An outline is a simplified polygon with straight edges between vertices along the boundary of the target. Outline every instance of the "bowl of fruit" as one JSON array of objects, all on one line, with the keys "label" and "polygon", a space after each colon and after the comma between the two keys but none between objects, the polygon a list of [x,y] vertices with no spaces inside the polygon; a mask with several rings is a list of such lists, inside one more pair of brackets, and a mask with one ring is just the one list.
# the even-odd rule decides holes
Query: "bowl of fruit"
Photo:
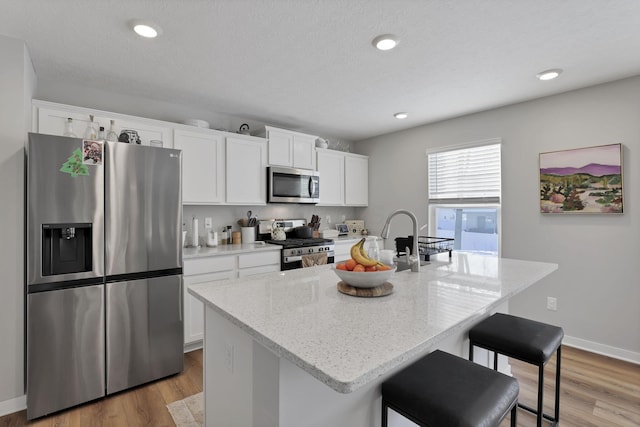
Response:
[{"label": "bowl of fruit", "polygon": [[364,248],[364,238],[351,247],[350,259],[340,263],[334,264],[333,268],[336,274],[345,284],[358,288],[373,288],[382,285],[390,279],[397,268],[393,265],[385,265],[376,260],[369,257],[367,252]]}]

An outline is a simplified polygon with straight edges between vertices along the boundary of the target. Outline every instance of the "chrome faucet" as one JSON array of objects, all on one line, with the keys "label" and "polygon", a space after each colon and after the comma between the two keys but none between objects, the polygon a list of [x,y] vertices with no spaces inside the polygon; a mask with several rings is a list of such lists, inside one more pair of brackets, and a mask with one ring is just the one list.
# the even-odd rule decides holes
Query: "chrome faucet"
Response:
[{"label": "chrome faucet", "polygon": [[395,216],[399,214],[404,214],[410,217],[412,221],[413,227],[413,250],[412,248],[413,255],[411,258],[407,252],[407,260],[411,267],[412,272],[420,272],[420,261],[418,241],[418,221],[416,216],[410,211],[401,209],[393,212],[387,218],[382,231],[381,236],[385,240],[389,237],[391,219]]}]

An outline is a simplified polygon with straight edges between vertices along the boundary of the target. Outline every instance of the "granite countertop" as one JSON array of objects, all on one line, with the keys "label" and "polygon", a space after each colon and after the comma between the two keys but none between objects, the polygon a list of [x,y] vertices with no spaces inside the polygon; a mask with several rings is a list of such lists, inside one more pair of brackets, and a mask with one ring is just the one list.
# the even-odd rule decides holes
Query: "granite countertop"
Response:
[{"label": "granite countertop", "polygon": [[454,252],[451,261],[433,261],[418,273],[407,271],[395,273],[390,281],[395,286],[392,295],[378,298],[358,298],[339,293],[335,287],[339,279],[329,265],[224,281],[190,285],[189,292],[280,357],[285,358],[338,392],[348,393],[434,347],[443,339],[472,325],[478,318],[557,269],[557,264],[515,260]]},{"label": "granite countertop", "polygon": [[[187,247],[183,248],[183,259],[228,255],[261,251],[266,251],[281,250],[283,246],[270,244],[262,242],[257,242],[253,243],[236,245],[232,244],[219,245],[215,247],[210,247],[202,246],[197,248],[191,247]],[[337,242],[343,241],[354,242],[365,236],[350,234],[351,235],[341,236],[331,239]]]},{"label": "granite countertop", "polygon": [[208,247],[204,246],[196,248],[192,247],[183,248],[183,259],[217,256],[226,255],[231,255],[245,253],[249,253],[261,251],[279,251],[283,248],[278,245],[268,244],[261,242],[255,242],[257,243],[239,244],[231,244],[219,245],[215,247]]}]

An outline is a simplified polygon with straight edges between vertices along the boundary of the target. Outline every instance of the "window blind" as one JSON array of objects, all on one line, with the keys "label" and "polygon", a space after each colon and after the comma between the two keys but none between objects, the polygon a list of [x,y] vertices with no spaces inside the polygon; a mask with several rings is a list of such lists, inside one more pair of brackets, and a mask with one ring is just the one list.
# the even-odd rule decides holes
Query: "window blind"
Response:
[{"label": "window blind", "polygon": [[429,153],[428,158],[429,201],[436,203],[499,203],[501,188],[501,144],[497,143],[466,148]]}]

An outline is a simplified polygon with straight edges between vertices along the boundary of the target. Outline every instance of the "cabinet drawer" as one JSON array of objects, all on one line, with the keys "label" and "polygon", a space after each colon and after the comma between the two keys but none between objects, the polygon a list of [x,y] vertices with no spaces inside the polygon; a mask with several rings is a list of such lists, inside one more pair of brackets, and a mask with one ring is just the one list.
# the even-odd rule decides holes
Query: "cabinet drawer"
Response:
[{"label": "cabinet drawer", "polygon": [[191,275],[211,273],[230,270],[234,270],[235,264],[234,256],[216,256],[210,257],[184,260],[184,267],[183,269],[184,275]]},{"label": "cabinet drawer", "polygon": [[238,256],[238,266],[240,269],[273,264],[280,266],[280,250],[276,251],[272,251],[255,253],[247,254],[242,254]]},{"label": "cabinet drawer", "polygon": [[279,264],[275,265],[268,265],[255,267],[244,269],[238,271],[238,277],[245,277],[260,274],[280,271],[280,265]]}]

